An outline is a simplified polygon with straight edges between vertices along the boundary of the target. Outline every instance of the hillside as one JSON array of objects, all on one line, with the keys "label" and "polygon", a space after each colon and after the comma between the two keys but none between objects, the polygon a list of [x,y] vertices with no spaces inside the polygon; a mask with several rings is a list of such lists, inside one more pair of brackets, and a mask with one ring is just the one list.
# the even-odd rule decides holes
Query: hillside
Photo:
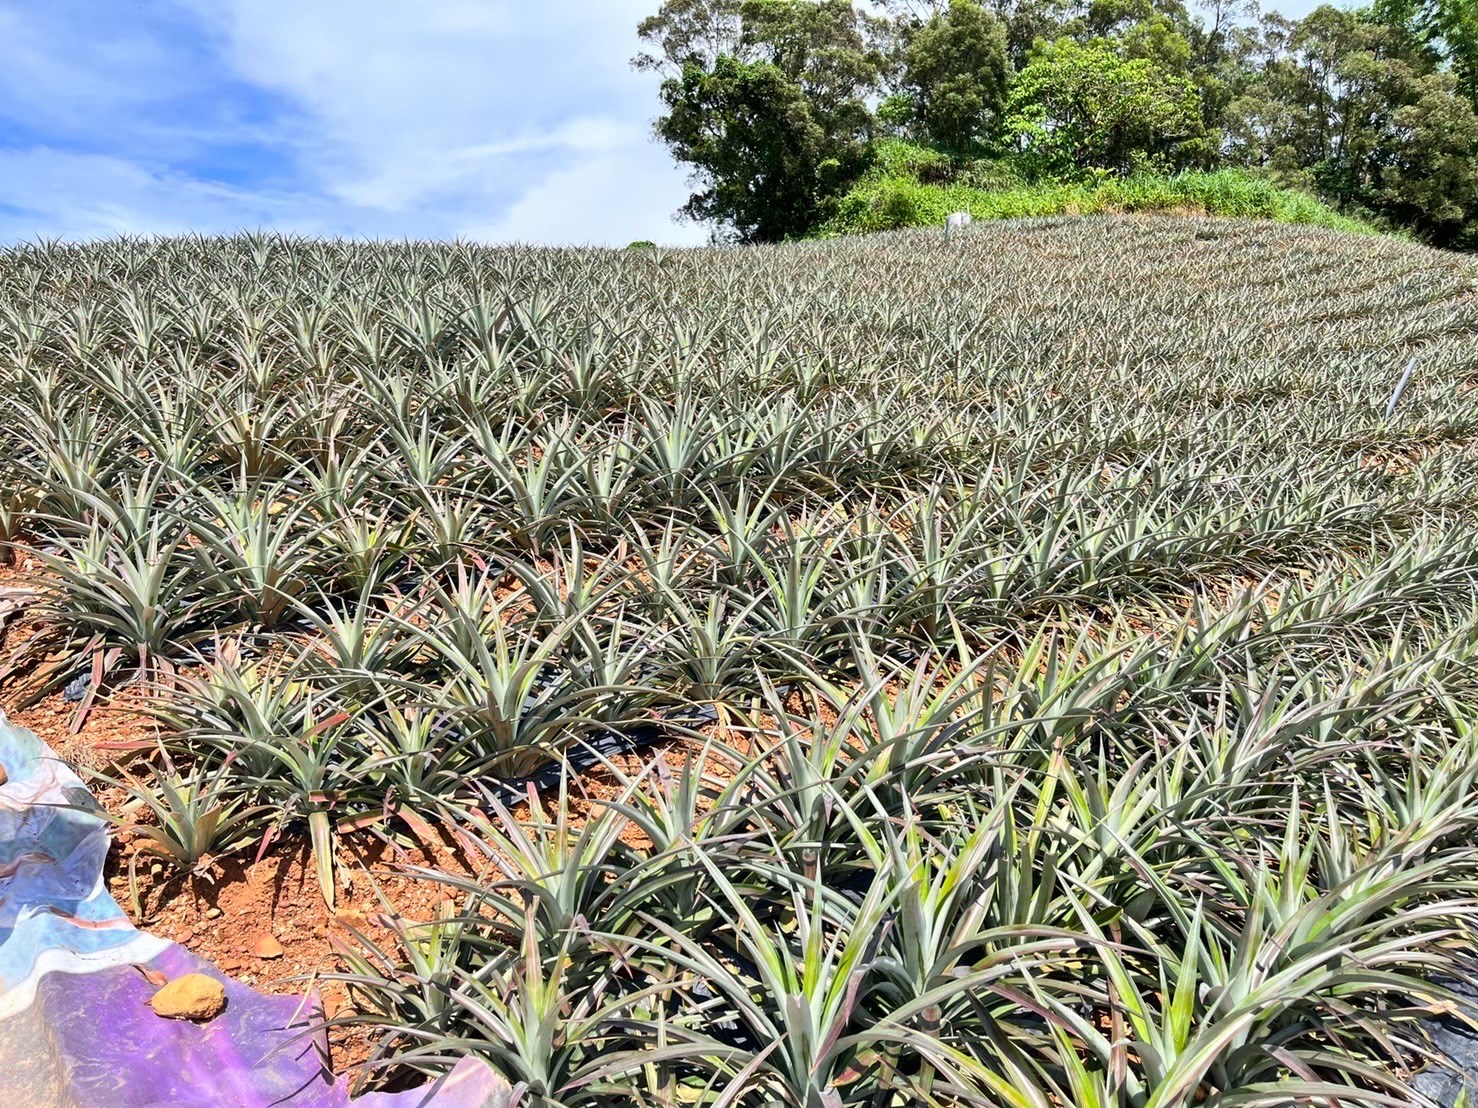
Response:
[{"label": "hillside", "polygon": [[[1264,220],[1150,217],[1002,220],[946,244],[936,229],[737,249],[608,251],[309,241],[267,236],[23,246],[0,255],[0,598],[9,600],[0,706],[82,768],[124,833],[107,876],[134,920],[266,990],[329,992],[337,1061],[389,1060],[361,1076],[378,1085],[479,1055],[545,1106],[625,1102],[747,1105],[1276,1103],[1307,1092],[1349,1104],[1410,1103],[1426,1029],[1470,964],[1478,871],[1478,265],[1414,244]],[[1391,391],[1414,358],[1412,380],[1389,417]]]},{"label": "hillside", "polygon": [[927,148],[892,139],[879,144],[873,166],[837,200],[835,213],[816,230],[816,238],[917,227],[941,227],[949,213],[965,210],[977,220],[1037,218],[1065,215],[1126,214],[1191,214],[1265,220],[1330,228],[1357,234],[1377,234],[1383,229],[1368,221],[1342,214],[1309,194],[1236,169],[1158,174],[1144,172],[1126,177],[1106,175],[1075,180],[1035,179],[1019,176],[1007,163],[952,158]]}]

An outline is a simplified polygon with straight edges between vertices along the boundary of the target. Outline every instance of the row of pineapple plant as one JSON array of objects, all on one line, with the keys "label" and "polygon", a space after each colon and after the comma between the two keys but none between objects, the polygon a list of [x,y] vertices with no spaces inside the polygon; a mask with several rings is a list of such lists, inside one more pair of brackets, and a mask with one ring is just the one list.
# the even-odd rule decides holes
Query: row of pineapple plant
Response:
[{"label": "row of pineapple plant", "polygon": [[[1150,1105],[1410,1102],[1405,1075],[1425,1062],[1421,1019],[1461,1006],[1446,990],[1471,955],[1477,619],[1474,270],[1450,255],[1301,229],[1249,225],[1207,240],[1184,221],[1002,225],[947,253],[926,234],[737,251],[616,252],[312,242],[265,235],[17,247],[0,264],[0,550],[34,568],[33,628],[4,659],[3,694],[13,707],[68,690],[77,724],[118,689],[141,686],[163,737],[122,773],[142,849],[189,872],[280,835],[311,841],[325,900],[337,898],[336,840],[445,827],[480,876],[425,872],[447,895],[437,920],[400,922],[395,949],[363,948],[347,976],[382,1045],[367,1081],[486,1055],[537,1103]],[[615,799],[577,802],[589,773],[617,782]],[[1392,416],[1390,388],[1413,355],[1420,368]],[[545,807],[514,803],[531,773],[547,786]]]}]

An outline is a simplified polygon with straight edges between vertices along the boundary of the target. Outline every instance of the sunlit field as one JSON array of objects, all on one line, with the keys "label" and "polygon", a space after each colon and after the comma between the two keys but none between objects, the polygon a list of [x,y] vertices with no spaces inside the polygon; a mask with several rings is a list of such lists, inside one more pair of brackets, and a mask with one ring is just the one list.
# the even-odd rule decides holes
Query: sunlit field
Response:
[{"label": "sunlit field", "polygon": [[444,886],[430,922],[383,902],[389,930],[349,947],[337,969],[377,1047],[370,1084],[480,1054],[542,1104],[1131,1106],[1409,1103],[1428,1016],[1473,956],[1478,887],[1478,266],[1416,245],[1272,223],[1127,217],[981,224],[946,246],[937,230],[749,249],[599,251],[317,242],[267,236],[20,247],[0,255],[0,551],[10,585],[36,593],[6,641],[0,703],[63,705],[81,740],[112,701],[147,715],[150,737],[89,759],[126,838],[119,876],[163,864],[180,897],[225,858],[249,865],[271,842],[307,844],[324,914],[344,900],[346,842],[451,843],[458,863],[419,874]]}]

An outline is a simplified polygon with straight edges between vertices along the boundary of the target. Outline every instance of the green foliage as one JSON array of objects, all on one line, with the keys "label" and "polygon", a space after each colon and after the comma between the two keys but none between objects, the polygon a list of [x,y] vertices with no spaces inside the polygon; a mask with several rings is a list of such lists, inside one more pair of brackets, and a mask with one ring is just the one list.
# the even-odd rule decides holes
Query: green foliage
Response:
[{"label": "green foliage", "polygon": [[1376,0],[1371,9],[1380,21],[1404,29],[1456,74],[1467,97],[1478,109],[1478,9],[1468,0]]},{"label": "green foliage", "polygon": [[[641,26],[640,34],[658,53],[638,56],[637,65],[669,71],[660,91],[665,110],[654,130],[678,160],[693,166],[700,188],[682,209],[687,218],[713,223],[741,241],[775,241],[803,234],[827,215],[830,202],[865,167],[873,120],[864,98],[878,74],[879,59],[865,48],[858,15],[848,0],[747,0],[737,5],[694,4],[691,0],[672,0]],[[707,48],[722,41],[726,49]]]},{"label": "green foliage", "polygon": [[1436,71],[1400,29],[1354,14],[1322,6],[1294,28],[1288,39],[1288,61],[1270,68],[1249,88],[1251,133],[1241,136],[1244,159],[1266,161],[1285,173],[1303,172],[1320,192],[1349,208],[1361,208],[1381,214],[1442,245],[1465,245],[1474,234],[1468,225],[1478,213],[1478,117],[1450,74]]},{"label": "green foliage", "polygon": [[741,48],[740,0],[664,0],[659,10],[639,23],[636,32],[646,48],[632,60],[637,69],[657,71],[668,77],[679,75],[688,64],[710,69],[722,54],[737,55]]},{"label": "green foliage", "polygon": [[[990,185],[1000,192],[1002,176],[1088,185],[1101,170],[1123,177],[1190,170],[1245,169],[1315,195],[1352,218],[1374,218],[1441,246],[1478,247],[1478,6],[1459,0],[1384,0],[1352,12],[1324,6],[1298,21],[1259,13],[1253,0],[1207,0],[1194,14],[1183,3],[1154,0],[892,0],[877,6],[785,0],[670,0],[640,28],[650,48],[636,63],[665,73],[671,97],[686,64],[715,75],[721,58],[776,66],[785,82],[741,93],[732,85],[672,127],[672,99],[658,130],[706,187],[684,210],[750,240],[795,236],[855,221],[838,217],[837,201],[871,166],[874,177],[898,177],[885,133],[951,156],[947,164],[910,169],[924,184]],[[897,181],[882,206],[906,224],[907,182]],[[776,200],[776,218],[762,226],[763,196]],[[990,154],[997,164],[959,161]]]},{"label": "green foliage", "polygon": [[1085,46],[1065,37],[1043,47],[1014,81],[1007,107],[1006,133],[1037,173],[1066,176],[1095,168],[1125,174],[1137,170],[1183,168],[1200,157],[1202,127],[1199,98],[1191,81],[1171,76],[1147,59],[1126,59],[1105,42],[1095,41]]},{"label": "green foliage", "polygon": [[966,152],[998,131],[1005,107],[1009,79],[1005,27],[976,0],[951,0],[949,7],[909,33],[902,54],[901,88],[905,91],[912,118],[922,136],[943,149]]},{"label": "green foliage", "polygon": [[1312,196],[1236,170],[1193,171],[1167,176],[1141,173],[1127,178],[1103,177],[1084,183],[1012,178],[1007,167],[996,167],[996,179],[981,187],[957,181],[925,185],[907,158],[895,152],[888,163],[894,172],[873,171],[839,201],[836,216],[819,230],[822,236],[913,227],[941,227],[948,213],[965,210],[978,220],[1117,213],[1189,212],[1321,226],[1367,235],[1377,230],[1369,223],[1341,215]]},{"label": "green foliage", "polygon": [[871,169],[874,174],[885,176],[910,176],[927,183],[940,182],[953,179],[957,172],[957,160],[948,154],[930,147],[895,138],[884,138],[875,145]]},{"label": "green foliage", "polygon": [[741,240],[774,241],[801,234],[824,214],[824,177],[841,178],[839,161],[830,156],[826,132],[814,117],[804,93],[770,63],[746,63],[722,56],[712,72],[688,65],[680,81],[667,81],[662,88],[667,114],[657,123],[657,133],[679,159],[694,165],[708,186],[692,196],[682,211],[688,218],[729,226]]}]

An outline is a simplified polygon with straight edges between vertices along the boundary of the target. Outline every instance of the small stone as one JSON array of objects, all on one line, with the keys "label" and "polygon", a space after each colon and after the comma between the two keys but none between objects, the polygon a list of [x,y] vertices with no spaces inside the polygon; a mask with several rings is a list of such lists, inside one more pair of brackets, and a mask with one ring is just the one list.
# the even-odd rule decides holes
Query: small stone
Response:
[{"label": "small stone", "polygon": [[218,907],[213,906],[206,910],[205,916],[209,919],[218,919],[222,914],[222,910]]},{"label": "small stone", "polygon": [[162,863],[154,863],[150,868],[149,873],[151,877],[158,878],[165,872]]},{"label": "small stone", "polygon": [[156,1014],[163,1018],[208,1021],[219,1015],[227,1005],[224,986],[218,981],[203,974],[191,973],[171,981],[152,996],[149,1003]]},{"label": "small stone", "polygon": [[190,942],[194,936],[193,930],[187,927],[179,933],[177,940],[178,943],[182,944]]},{"label": "small stone", "polygon": [[260,937],[253,946],[253,952],[259,959],[268,960],[279,958],[283,955],[284,949],[280,942],[272,935],[268,934]]},{"label": "small stone", "polygon": [[5,785],[8,781],[8,775],[3,765],[0,765],[0,786]]}]

